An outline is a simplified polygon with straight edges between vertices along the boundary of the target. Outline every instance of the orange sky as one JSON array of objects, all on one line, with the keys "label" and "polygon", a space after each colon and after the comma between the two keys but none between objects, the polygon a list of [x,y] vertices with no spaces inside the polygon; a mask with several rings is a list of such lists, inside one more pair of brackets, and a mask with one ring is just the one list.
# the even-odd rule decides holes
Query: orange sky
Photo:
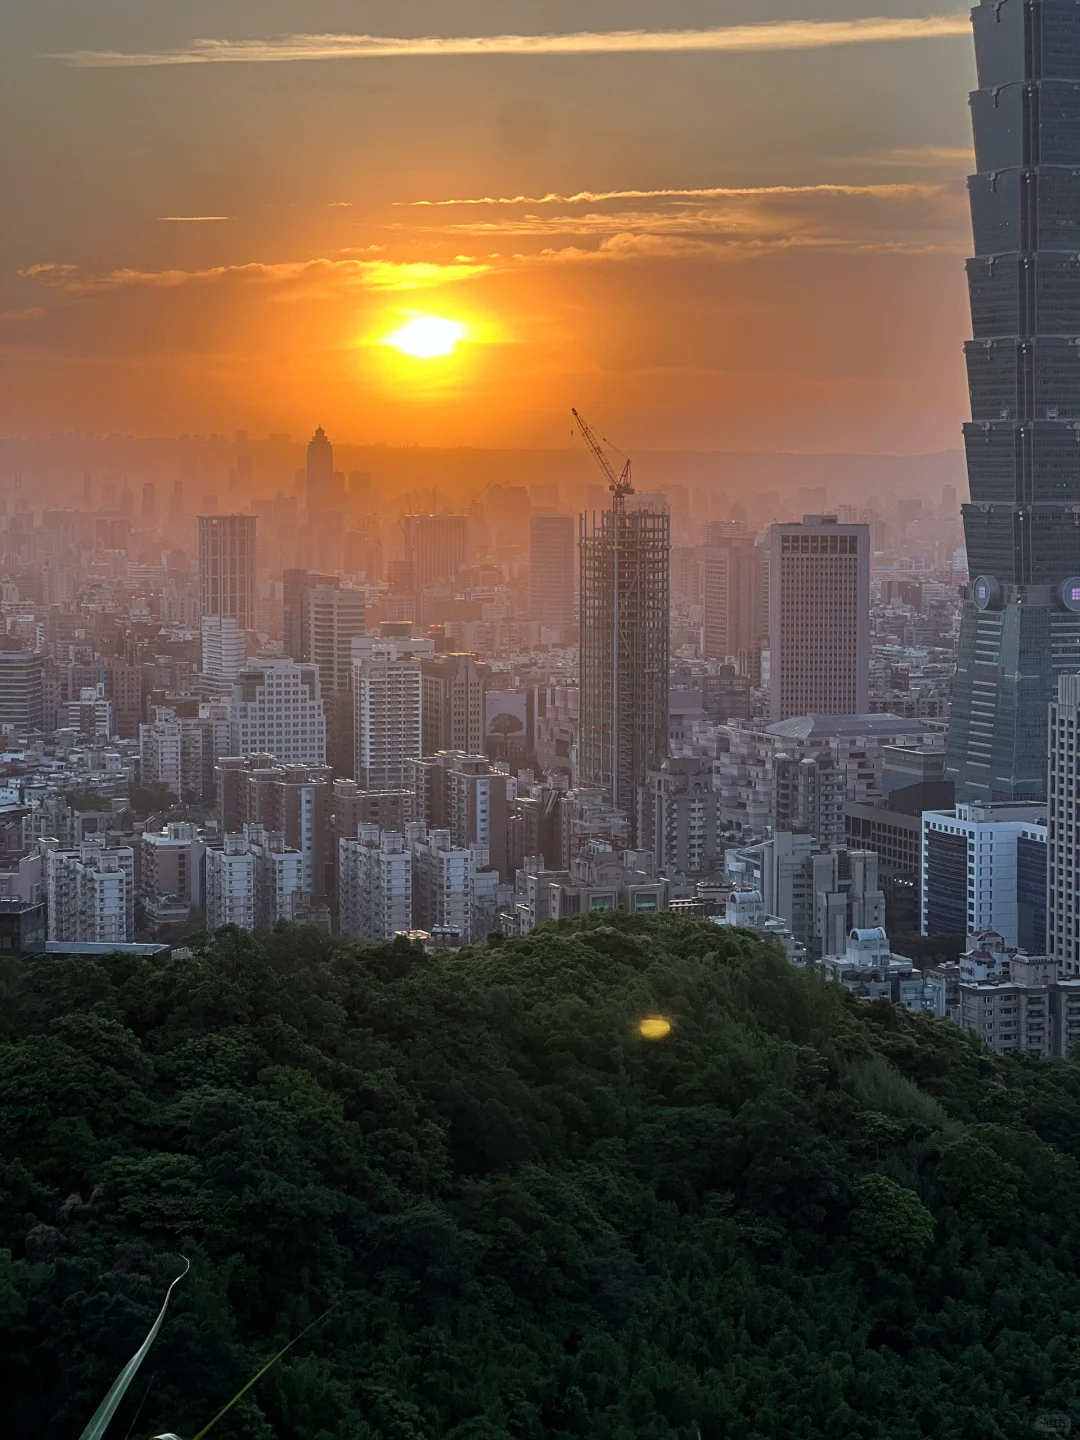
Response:
[{"label": "orange sky", "polygon": [[[631,446],[913,452],[955,447],[966,410],[960,345],[967,329],[962,259],[969,245],[965,199],[970,41],[960,34],[907,35],[906,24],[932,12],[913,3],[660,3],[600,0],[588,7],[589,45],[615,54],[411,54],[416,37],[535,35],[535,7],[522,3],[360,4],[233,1],[185,6],[182,19],[153,17],[131,2],[58,0],[45,14],[16,16],[0,77],[14,140],[0,322],[0,433],[310,430],[315,423],[362,443],[560,445],[574,403]],[[378,342],[417,313],[461,321],[467,337],[449,358],[414,361]],[[395,58],[287,58],[314,48],[272,38],[295,32],[403,37]],[[543,16],[555,50],[583,28],[582,6],[550,2]],[[195,40],[268,41],[244,63],[205,63]],[[785,22],[748,53],[729,49],[740,25]],[[664,53],[655,35],[680,28],[703,53]],[[858,21],[886,18],[885,37],[867,41]],[[828,46],[818,34],[805,21],[835,22]]]}]

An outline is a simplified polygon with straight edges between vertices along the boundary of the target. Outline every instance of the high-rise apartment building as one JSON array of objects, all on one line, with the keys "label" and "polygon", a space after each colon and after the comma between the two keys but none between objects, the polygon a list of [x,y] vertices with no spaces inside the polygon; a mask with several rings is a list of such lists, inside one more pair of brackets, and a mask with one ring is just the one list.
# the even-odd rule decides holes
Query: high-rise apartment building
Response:
[{"label": "high-rise apartment building", "polygon": [[722,661],[760,650],[768,645],[764,602],[764,550],[748,537],[733,536],[720,543],[708,545],[702,553],[703,657]]},{"label": "high-rise apartment building", "polygon": [[870,561],[869,528],[865,525],[841,525],[832,515],[805,515],[801,524],[774,524],[770,531],[770,714],[774,724],[793,716],[863,714],[869,710],[870,619],[869,575]]},{"label": "high-rise apartment building", "polygon": [[229,748],[233,755],[272,754],[282,763],[323,765],[326,758],[326,724],[317,669],[312,665],[299,665],[291,659],[255,657],[241,672],[233,689],[230,705],[231,741]]},{"label": "high-rise apartment building", "polygon": [[603,787],[616,807],[634,817],[638,793],[651,769],[658,769],[668,753],[668,708],[670,608],[670,516],[666,510],[623,510],[615,506],[594,516],[580,516],[580,710],[579,775],[583,784]]},{"label": "high-rise apartment building", "polygon": [[306,638],[304,658],[318,668],[323,696],[346,694],[350,688],[353,640],[365,634],[366,604],[363,592],[342,588],[336,582],[332,584],[318,583],[307,591],[305,610]]},{"label": "high-rise apartment building", "polygon": [[467,515],[443,514],[414,514],[403,517],[403,527],[407,559],[411,566],[412,583],[418,591],[428,587],[442,586],[454,583],[467,567],[469,556]]},{"label": "high-rise apartment building", "polygon": [[86,842],[77,850],[63,850],[53,845],[45,848],[44,863],[48,913],[48,936],[51,941],[67,941],[79,943],[130,943],[134,937],[134,851],[129,847],[106,849],[99,844]]},{"label": "high-rise apartment building", "polygon": [[202,886],[204,845],[196,826],[186,822],[172,822],[162,832],[145,832],[140,839],[141,857],[138,890],[148,925],[152,930],[167,924],[187,922],[192,910],[201,910],[203,903]]},{"label": "high-rise apartment building", "polygon": [[535,514],[530,517],[530,611],[533,621],[565,638],[575,623],[575,525],[573,516]]},{"label": "high-rise apartment building", "polygon": [[421,659],[406,642],[400,646],[392,640],[373,644],[353,662],[353,682],[355,754],[355,778],[363,788],[373,790],[396,790],[404,788],[408,761],[422,753],[422,682]]},{"label": "high-rise apartment building", "polygon": [[428,932],[439,929],[456,931],[464,943],[472,942],[476,880],[477,858],[472,848],[454,846],[449,829],[430,830],[421,822],[414,822],[406,829],[406,840],[411,846],[413,870],[413,925]]},{"label": "high-rise apartment building", "polygon": [[972,11],[979,87],[971,96],[977,171],[969,180],[975,255],[967,264],[974,338],[966,346],[972,420],[964,427],[971,498],[963,512],[971,584],[964,604],[950,723],[947,775],[955,780],[959,801],[1020,802],[1045,796],[1047,716],[1057,674],[1080,669],[1080,468],[1076,435],[1080,415],[1080,284],[1080,7],[1065,0],[984,0]]},{"label": "high-rise apartment building", "polygon": [[0,637],[0,727],[22,731],[37,730],[44,728],[44,662],[42,656],[23,649],[19,642],[9,637]]},{"label": "high-rise apartment building", "polygon": [[468,754],[479,754],[484,752],[486,728],[485,701],[491,674],[491,667],[474,654],[445,654],[422,661],[423,719],[422,754],[432,755],[445,750],[462,751]]},{"label": "high-rise apartment building", "polygon": [[411,847],[400,832],[380,829],[377,824],[360,824],[356,838],[341,838],[339,849],[340,933],[371,941],[384,941],[412,930],[413,862]]},{"label": "high-rise apartment building", "polygon": [[256,543],[257,517],[253,515],[230,514],[199,516],[199,573],[201,614],[236,620],[240,630],[253,630],[256,623],[257,548]]}]

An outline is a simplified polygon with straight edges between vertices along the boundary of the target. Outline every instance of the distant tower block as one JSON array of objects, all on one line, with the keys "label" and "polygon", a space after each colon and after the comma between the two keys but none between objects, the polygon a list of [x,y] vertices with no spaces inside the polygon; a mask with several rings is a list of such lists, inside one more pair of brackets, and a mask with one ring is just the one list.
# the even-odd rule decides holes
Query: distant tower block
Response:
[{"label": "distant tower block", "polygon": [[242,630],[255,629],[257,556],[256,543],[257,517],[246,515],[204,515],[199,517],[199,570],[201,610],[203,614],[234,619]]}]

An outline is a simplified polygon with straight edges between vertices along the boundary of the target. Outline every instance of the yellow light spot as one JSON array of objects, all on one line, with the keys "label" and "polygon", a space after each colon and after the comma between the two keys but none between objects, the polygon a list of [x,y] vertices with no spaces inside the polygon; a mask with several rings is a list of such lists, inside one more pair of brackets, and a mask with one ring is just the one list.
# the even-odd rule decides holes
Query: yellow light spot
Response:
[{"label": "yellow light spot", "polygon": [[671,1022],[663,1016],[654,1015],[643,1018],[639,1023],[638,1032],[642,1038],[649,1041],[660,1041],[667,1038],[671,1032],[672,1028]]},{"label": "yellow light spot", "polygon": [[432,316],[418,315],[386,337],[382,343],[416,359],[429,359],[450,356],[466,335],[466,327],[459,322]]}]

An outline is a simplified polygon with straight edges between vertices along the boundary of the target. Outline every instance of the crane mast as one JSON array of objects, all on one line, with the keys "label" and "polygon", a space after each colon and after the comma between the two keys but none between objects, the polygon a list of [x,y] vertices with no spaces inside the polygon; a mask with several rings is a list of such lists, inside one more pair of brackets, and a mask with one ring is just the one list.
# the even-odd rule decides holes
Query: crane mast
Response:
[{"label": "crane mast", "polygon": [[632,461],[627,459],[621,473],[617,474],[601,444],[588,424],[579,414],[576,409],[572,409],[573,419],[583,438],[606,477],[613,497],[613,510],[617,513],[622,513],[625,508],[625,498],[634,493],[632,481]]}]

